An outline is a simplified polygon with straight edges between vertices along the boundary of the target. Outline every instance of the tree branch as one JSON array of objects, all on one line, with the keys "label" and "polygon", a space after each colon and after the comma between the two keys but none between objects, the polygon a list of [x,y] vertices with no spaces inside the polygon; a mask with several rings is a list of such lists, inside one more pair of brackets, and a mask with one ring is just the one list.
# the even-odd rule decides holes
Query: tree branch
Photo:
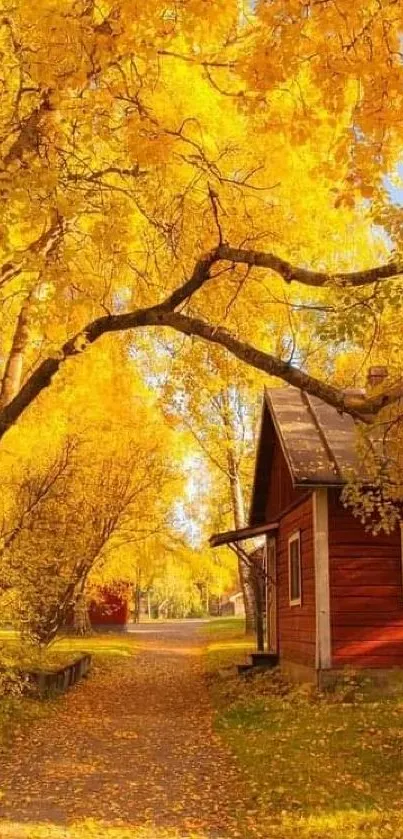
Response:
[{"label": "tree branch", "polygon": [[217,259],[255,267],[266,268],[278,274],[288,283],[294,281],[312,287],[322,287],[333,283],[341,287],[358,287],[368,285],[384,279],[395,278],[403,273],[403,264],[393,262],[362,271],[334,273],[315,271],[295,266],[272,253],[231,247],[226,244],[222,244],[216,249]]},{"label": "tree branch", "polygon": [[70,339],[61,347],[60,351],[42,361],[36,369],[26,381],[15,398],[0,412],[0,439],[44,389],[50,385],[53,378],[63,363],[69,358],[81,354],[86,348],[104,334],[117,331],[124,331],[141,326],[152,325],[153,321],[152,317],[155,310],[152,306],[150,309],[142,309],[122,315],[113,315],[101,317],[89,323],[85,328]]},{"label": "tree branch", "polygon": [[149,326],[160,327],[169,327],[188,336],[195,335],[211,343],[219,344],[245,363],[319,398],[336,409],[369,424],[382,408],[394,404],[403,398],[403,387],[399,385],[389,392],[370,397],[346,395],[342,390],[321,381],[277,357],[262,351],[242,340],[223,328],[175,311],[180,304],[185,302],[209,279],[211,266],[222,259],[251,266],[268,268],[279,273],[288,283],[293,280],[308,285],[319,287],[334,282],[342,286],[358,286],[397,276],[403,272],[403,266],[393,263],[364,271],[336,274],[312,271],[296,267],[270,253],[233,248],[223,244],[204,255],[196,264],[191,277],[160,304],[126,313],[101,317],[91,322],[62,346],[59,352],[43,361],[27,380],[17,395],[0,413],[0,439],[44,389],[50,385],[53,377],[67,358],[80,354],[91,344],[104,334]]},{"label": "tree branch", "polygon": [[177,312],[170,312],[159,317],[161,325],[170,326],[177,331],[190,336],[197,336],[208,342],[218,344],[222,346],[242,361],[270,375],[281,379],[291,385],[321,399],[341,412],[345,412],[364,422],[371,422],[371,418],[383,407],[389,403],[389,395],[384,395],[369,400],[364,397],[346,396],[342,390],[321,381],[275,356],[260,350],[244,341],[240,340],[229,331],[221,327],[212,325],[200,319],[187,316]]},{"label": "tree branch", "polygon": [[197,261],[191,277],[168,297],[160,307],[167,311],[174,309],[187,300],[211,278],[210,269],[218,262],[223,261],[245,265],[250,269],[254,267],[269,269],[280,275],[287,283],[294,281],[312,287],[322,287],[333,284],[342,287],[358,287],[372,284],[379,281],[399,277],[403,272],[403,265],[393,262],[362,271],[333,273],[315,271],[295,266],[272,253],[231,247],[223,243],[219,243],[217,247],[206,253]]},{"label": "tree branch", "polygon": [[184,302],[189,300],[192,295],[210,278],[210,269],[219,259],[218,252],[220,248],[216,248],[205,254],[201,259],[200,258],[197,262],[190,278],[183,285],[179,287],[170,295],[164,301],[159,308],[164,311],[171,311],[175,309]]}]

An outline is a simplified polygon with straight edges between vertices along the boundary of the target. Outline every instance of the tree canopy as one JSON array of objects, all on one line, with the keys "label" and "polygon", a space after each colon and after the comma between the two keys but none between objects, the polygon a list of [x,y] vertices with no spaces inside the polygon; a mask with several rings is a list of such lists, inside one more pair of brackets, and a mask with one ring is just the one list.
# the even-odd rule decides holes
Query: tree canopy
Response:
[{"label": "tree canopy", "polygon": [[[105,333],[140,327],[165,327],[217,343],[248,363],[319,396],[366,421],[400,394],[399,386],[372,398],[347,397],[325,377],[311,373],[299,359],[304,350],[296,345],[293,357],[273,346],[279,308],[316,302],[323,314],[312,321],[319,334],[329,306],[338,313],[353,310],[360,344],[360,325],[376,290],[390,309],[396,302],[400,270],[398,210],[390,182],[399,177],[402,8],[395,2],[281,2],[149,2],[40,2],[34,10],[22,2],[3,2],[0,34],[2,51],[1,168],[1,292],[3,300],[4,366],[1,425],[3,434],[54,376],[66,358],[78,354]],[[327,337],[330,361],[335,339],[352,339],[349,319],[344,332],[339,322]]]}]

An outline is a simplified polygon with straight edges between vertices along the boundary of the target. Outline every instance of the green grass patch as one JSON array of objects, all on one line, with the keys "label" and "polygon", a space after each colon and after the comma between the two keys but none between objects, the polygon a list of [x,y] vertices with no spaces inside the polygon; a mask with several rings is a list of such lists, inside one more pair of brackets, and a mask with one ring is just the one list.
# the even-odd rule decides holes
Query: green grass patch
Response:
[{"label": "green grass patch", "polygon": [[68,635],[57,637],[47,648],[41,649],[36,646],[22,642],[18,633],[8,630],[0,630],[0,662],[14,666],[30,669],[40,668],[46,670],[53,670],[73,662],[86,652],[96,657],[105,658],[128,657],[134,654],[139,645],[132,637],[122,634],[96,634],[83,637],[76,637]]},{"label": "green grass patch", "polygon": [[245,634],[245,619],[242,617],[221,617],[217,618],[213,618],[206,624],[205,629],[207,636],[217,636],[218,639],[230,636],[237,636]]},{"label": "green grass patch", "polygon": [[122,657],[129,657],[135,654],[139,646],[138,640],[129,635],[110,634],[106,633],[83,637],[65,636],[57,639],[49,650],[58,653],[76,655],[86,652],[96,657],[103,658],[110,658],[114,659]]},{"label": "green grass patch", "polygon": [[207,642],[207,649],[206,668],[210,673],[245,662],[248,653],[257,648],[253,637],[245,635],[245,622],[243,618],[233,617],[221,618],[211,620],[205,627],[205,638]]},{"label": "green grass patch", "polygon": [[[216,728],[237,758],[251,791],[253,806],[250,817],[250,835],[287,839],[356,839],[363,836],[375,839],[403,839],[403,692],[392,697],[376,697],[360,685],[351,686],[350,678],[346,685],[332,694],[321,694],[309,686],[290,686],[277,670],[245,677],[211,678],[212,697],[216,707]],[[218,671],[214,645],[208,652],[211,673]],[[225,650],[225,633],[222,641]]]}]

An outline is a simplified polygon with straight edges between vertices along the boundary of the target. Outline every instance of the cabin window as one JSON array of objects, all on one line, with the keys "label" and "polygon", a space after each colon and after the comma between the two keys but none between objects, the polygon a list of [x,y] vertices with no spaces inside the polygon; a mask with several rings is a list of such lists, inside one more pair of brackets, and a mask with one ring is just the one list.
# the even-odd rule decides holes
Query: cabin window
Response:
[{"label": "cabin window", "polygon": [[289,537],[288,546],[289,570],[289,589],[290,605],[301,605],[301,547],[300,530]]}]

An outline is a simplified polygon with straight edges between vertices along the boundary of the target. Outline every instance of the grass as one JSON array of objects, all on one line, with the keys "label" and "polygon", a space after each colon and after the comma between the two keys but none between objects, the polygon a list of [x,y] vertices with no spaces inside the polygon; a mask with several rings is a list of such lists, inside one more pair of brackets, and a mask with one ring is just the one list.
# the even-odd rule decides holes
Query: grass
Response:
[{"label": "grass", "polygon": [[206,625],[205,630],[208,636],[217,636],[217,640],[222,640],[226,637],[239,637],[244,636],[245,628],[245,619],[241,617],[222,617],[218,618],[212,618]]},{"label": "grass", "polygon": [[108,634],[106,633],[89,636],[82,638],[69,636],[65,636],[55,641],[51,649],[58,653],[73,655],[81,654],[85,652],[89,653],[97,659],[109,659],[114,660],[120,657],[128,657],[133,655],[138,647],[134,638],[129,635]]},{"label": "grass", "polygon": [[133,654],[135,643],[131,636],[114,634],[99,634],[82,637],[76,637],[67,635],[56,638],[54,642],[42,651],[36,647],[23,644],[20,639],[19,634],[11,630],[0,630],[0,660],[8,659],[21,666],[39,663],[45,668],[54,669],[55,662],[68,663],[75,659],[85,652],[98,656],[129,656]]},{"label": "grass", "polygon": [[207,670],[212,673],[222,669],[231,667],[246,660],[246,655],[257,648],[253,637],[245,636],[245,622],[243,618],[233,617],[227,618],[219,618],[211,620],[204,630],[205,637],[208,643]]},{"label": "grass", "polygon": [[[216,708],[216,728],[235,754],[247,777],[254,802],[253,825],[268,839],[275,836],[290,839],[354,839],[364,836],[373,839],[401,839],[403,835],[402,797],[403,793],[403,694],[392,697],[376,697],[351,676],[332,694],[321,694],[309,686],[293,687],[285,682],[277,670],[248,677],[212,678],[212,694]],[[228,647],[228,628],[218,626],[208,652],[210,674],[218,671],[223,656],[229,661],[235,652]]]}]

